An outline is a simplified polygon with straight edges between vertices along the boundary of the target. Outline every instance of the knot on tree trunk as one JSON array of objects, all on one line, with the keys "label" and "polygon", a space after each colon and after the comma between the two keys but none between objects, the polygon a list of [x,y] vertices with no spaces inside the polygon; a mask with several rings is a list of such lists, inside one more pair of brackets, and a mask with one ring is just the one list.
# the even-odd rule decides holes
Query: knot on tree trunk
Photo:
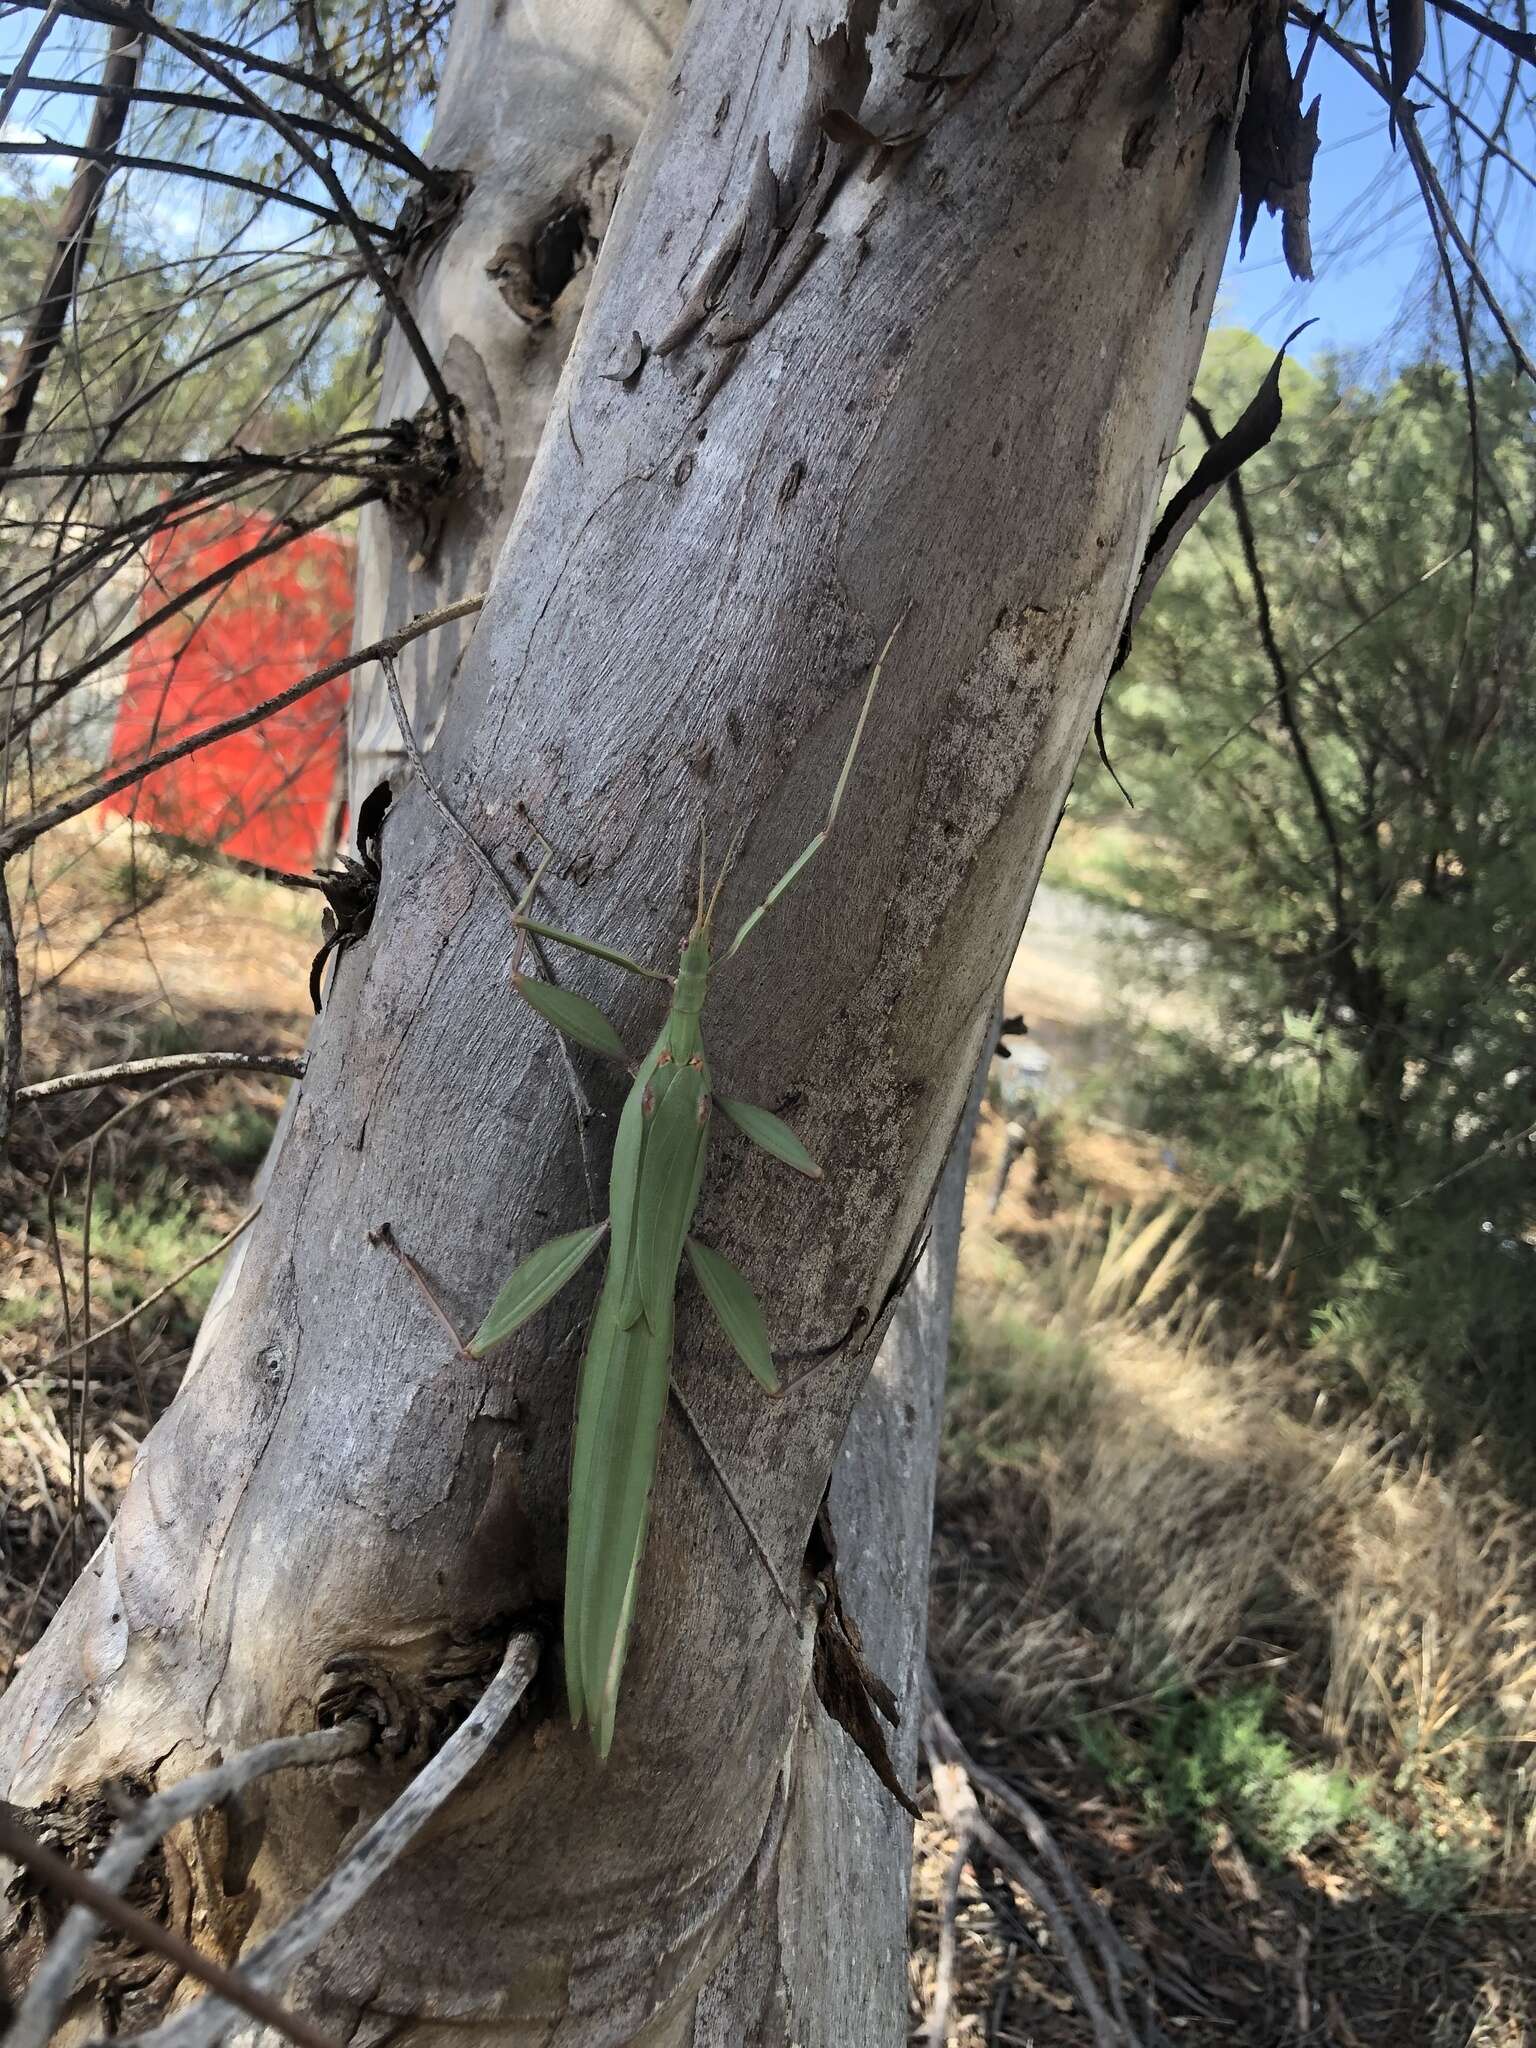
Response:
[{"label": "knot on tree trunk", "polygon": [[321,1726],[338,1726],[353,1719],[367,1721],[375,1731],[372,1749],[377,1756],[419,1769],[463,1722],[503,1660],[510,1628],[503,1625],[435,1644],[342,1653],[326,1666],[327,1681],[317,1701],[317,1717]]}]

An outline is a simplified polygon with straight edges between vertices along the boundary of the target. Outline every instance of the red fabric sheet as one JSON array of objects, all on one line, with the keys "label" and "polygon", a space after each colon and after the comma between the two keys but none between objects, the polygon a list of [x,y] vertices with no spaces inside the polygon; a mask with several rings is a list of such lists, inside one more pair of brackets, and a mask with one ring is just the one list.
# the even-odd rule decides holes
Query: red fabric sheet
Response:
[{"label": "red fabric sheet", "polygon": [[[110,758],[116,767],[270,698],[348,650],[352,620],[352,549],[348,541],[323,533],[288,540],[274,553],[239,570],[230,582],[191,599],[134,645],[115,725]],[[347,683],[343,676],[241,733],[189,755],[108,801],[104,808],[134,817],[156,829],[266,866],[307,870],[327,851],[332,814],[340,790]],[[151,551],[139,618],[147,619],[217,571],[281,535],[272,521],[236,514],[212,514],[159,535]]]}]

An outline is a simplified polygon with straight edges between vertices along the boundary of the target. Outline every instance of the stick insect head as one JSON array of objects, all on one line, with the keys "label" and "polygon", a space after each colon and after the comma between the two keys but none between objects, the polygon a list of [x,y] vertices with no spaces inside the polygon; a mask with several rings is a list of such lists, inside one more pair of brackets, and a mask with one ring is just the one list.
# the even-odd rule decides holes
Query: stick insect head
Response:
[{"label": "stick insect head", "polygon": [[704,830],[700,827],[700,855],[695,918],[691,929],[682,946],[675,1001],[681,1010],[701,1008],[710,966],[713,917],[725,882],[745,836],[739,832],[733,840],[712,889],[708,889]]},{"label": "stick insect head", "polygon": [[694,921],[684,946],[685,950],[703,940],[707,960],[714,915],[724,886],[744,842],[745,828],[739,829],[731,841],[712,888],[708,884],[705,833],[701,822],[700,831],[700,850]]}]

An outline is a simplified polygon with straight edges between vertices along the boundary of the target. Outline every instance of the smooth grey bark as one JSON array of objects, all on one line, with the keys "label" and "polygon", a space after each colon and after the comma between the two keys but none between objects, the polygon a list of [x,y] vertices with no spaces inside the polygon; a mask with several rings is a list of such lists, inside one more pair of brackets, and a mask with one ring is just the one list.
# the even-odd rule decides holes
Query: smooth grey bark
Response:
[{"label": "smooth grey bark", "polygon": [[[467,177],[470,189],[447,230],[403,282],[417,323],[463,410],[461,430],[469,481],[446,505],[414,513],[395,507],[367,507],[360,520],[354,646],[366,645],[418,614],[486,588],[525,483],[585,301],[594,263],[635,141],[665,81],[687,0],[457,0],[426,160]],[[405,762],[387,695],[360,676],[351,702],[348,774],[354,802]],[[413,644],[401,662],[402,689],[424,740],[437,729],[471,628],[467,623]],[[416,415],[428,396],[419,364],[396,330],[385,339],[377,417],[381,424]]]},{"label": "smooth grey bark", "polygon": [[[434,768],[479,834],[510,860],[523,800],[563,849],[549,910],[653,958],[679,935],[693,824],[748,835],[724,910],[727,930],[806,839],[824,810],[868,660],[910,601],[836,839],[719,984],[709,1036],[721,1083],[787,1112],[829,1168],[814,1191],[718,1140],[700,1228],[751,1273],[785,1350],[830,1354],[777,1405],[766,1405],[685,1293],[675,1369],[757,1527],[791,1577],[874,1355],[878,1312],[927,1212],[1051,830],[1107,668],[1207,320],[1232,209],[1231,127],[1251,6],[1041,5],[1004,20],[988,50],[969,11],[904,8],[876,33],[870,4],[837,31],[823,8],[697,0],[675,76],[630,170],[582,329],[440,740]],[[561,1305],[483,1366],[462,1361],[369,1231],[387,1219],[469,1323],[512,1258],[586,1214],[585,1176],[564,1073],[546,1032],[504,996],[505,912],[416,790],[390,820],[374,937],[344,963],[263,1209],[177,1403],[148,1443],[115,1531],[3,1703],[0,1774],[23,1804],[305,1723],[338,1679],[378,1701],[400,1755],[300,1797],[275,1787],[232,1875],[253,1897],[252,1940],[288,1910],[432,1738],[438,1695],[509,1622],[559,1602],[568,1411],[582,1304]],[[846,1745],[807,1694],[814,1613],[792,1628],[695,1443],[669,1425],[614,1756],[603,1770],[564,1725],[553,1658],[533,1717],[311,1973],[305,1996],[338,2026],[427,2037],[444,2021],[514,2044],[722,2043],[887,2048],[900,2030],[900,1944],[889,1867],[905,1836],[874,1803],[835,1812],[819,1794],[846,1776]],[[919,1380],[861,1415],[843,1548],[877,1666],[912,1652],[940,1365],[930,1331]],[[641,1044],[656,998],[585,961],[568,971]],[[829,113],[902,134],[937,115],[917,147],[873,155]],[[596,1073],[587,1146],[600,1173],[616,1092]],[[881,1497],[906,1460],[922,1499]],[[650,351],[637,381],[619,377],[638,331]],[[691,305],[707,322],[660,352]]]}]

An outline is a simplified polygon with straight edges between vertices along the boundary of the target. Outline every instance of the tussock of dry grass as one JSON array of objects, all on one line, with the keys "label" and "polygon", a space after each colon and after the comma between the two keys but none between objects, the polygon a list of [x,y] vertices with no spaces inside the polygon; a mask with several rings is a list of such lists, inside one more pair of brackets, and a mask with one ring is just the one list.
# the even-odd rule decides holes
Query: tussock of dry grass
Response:
[{"label": "tussock of dry grass", "polygon": [[1173,1687],[1196,1690],[1226,1675],[1263,1673],[1317,1707],[1318,1741],[1377,1769],[1424,1769],[1474,1749],[1499,1775],[1523,1843],[1536,1812],[1524,1751],[1536,1738],[1536,1524],[1499,1497],[1472,1457],[1438,1473],[1383,1436],[1369,1414],[1336,1417],[1277,1361],[1252,1352],[1226,1357],[1188,1336],[1204,1315],[1187,1297],[1188,1210],[1170,1202],[1095,1230],[1093,1218],[1052,1242],[1029,1270],[977,1230],[964,1250],[961,1356],[951,1397],[932,1650],[957,1687],[1015,1728],[1058,1729],[1082,1712],[1108,1713]]},{"label": "tussock of dry grass", "polygon": [[[936,1529],[930,1649],[938,1684],[976,1751],[1045,1798],[1124,1927],[1142,1942],[1187,1944],[1224,1929],[1197,1980],[1233,1979],[1228,2010],[1210,2032],[1186,2015],[1184,2041],[1319,2039],[1466,2048],[1528,2048],[1536,2039],[1525,1984],[1536,1978],[1525,1930],[1536,1855],[1536,1520],[1502,1497],[1474,1452],[1438,1470],[1366,1412],[1317,1395],[1281,1358],[1225,1345],[1190,1264],[1190,1204],[1162,1194],[1113,1214],[1091,1200],[1038,1221],[985,1213],[992,1176],[984,1130],[962,1256],[955,1352]],[[1273,1700],[1260,1742],[1324,1818],[1269,1855],[1209,1810],[1194,1831],[1155,1778],[1232,1701]],[[978,1893],[959,1924],[969,1988],[955,2040],[986,2041],[990,2004],[1030,1944]],[[1075,2045],[1080,2021],[1029,1995],[1019,2038]],[[915,1987],[924,1980],[925,1895],[917,1888]],[[1142,1762],[1117,1776],[1116,1756]]]}]

